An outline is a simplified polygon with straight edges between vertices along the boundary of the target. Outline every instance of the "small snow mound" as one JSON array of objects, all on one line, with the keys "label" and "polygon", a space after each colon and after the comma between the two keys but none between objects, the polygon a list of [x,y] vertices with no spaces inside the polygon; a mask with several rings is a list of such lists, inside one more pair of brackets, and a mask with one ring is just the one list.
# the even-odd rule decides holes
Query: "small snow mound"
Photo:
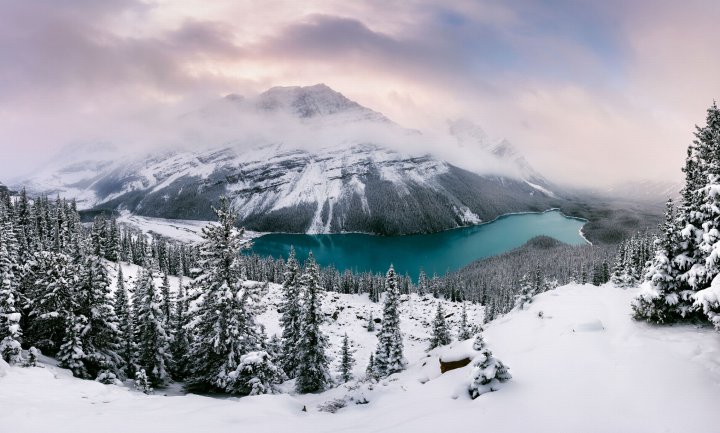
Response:
[{"label": "small snow mound", "polygon": [[456,362],[467,359],[471,360],[478,355],[478,352],[473,349],[473,340],[469,339],[469,340],[462,341],[445,347],[440,351],[439,356],[441,362],[449,363]]},{"label": "small snow mound", "polygon": [[595,332],[604,331],[605,329],[604,324],[599,320],[598,319],[587,322],[580,323],[573,326],[573,332]]},{"label": "small snow mound", "polygon": [[9,369],[9,364],[6,362],[1,358],[0,359],[0,378],[1,378],[8,374],[7,373]]}]

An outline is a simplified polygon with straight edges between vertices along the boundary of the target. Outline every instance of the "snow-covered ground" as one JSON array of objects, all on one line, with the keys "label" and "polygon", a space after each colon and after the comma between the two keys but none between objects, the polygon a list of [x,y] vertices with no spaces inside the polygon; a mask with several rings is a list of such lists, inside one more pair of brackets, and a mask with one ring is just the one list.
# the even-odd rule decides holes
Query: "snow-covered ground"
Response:
[{"label": "snow-covered ground", "polygon": [[[214,225],[218,223],[214,221],[189,220],[157,218],[141,216],[133,214],[128,211],[122,211],[120,216],[116,219],[118,223],[141,231],[149,235],[156,235],[181,242],[186,243],[194,243],[202,241],[202,228],[208,225]],[[245,238],[252,239],[264,234],[265,233],[245,230]]]},{"label": "snow-covered ground", "polygon": [[[224,432],[439,432],[481,431],[488,432],[718,432],[716,412],[720,394],[720,336],[711,329],[688,326],[658,327],[636,322],[630,316],[630,301],[638,291],[620,289],[610,286],[568,285],[536,297],[528,309],[511,313],[488,325],[484,336],[494,354],[508,366],[514,378],[499,390],[471,401],[466,391],[470,366],[439,375],[438,354],[469,351],[470,340],[425,354],[427,329],[423,324],[431,320],[435,300],[410,297],[403,300],[403,326],[409,369],[379,383],[350,390],[344,385],[317,395],[271,395],[241,398],[221,398],[192,395],[164,397],[161,392],[151,397],[122,387],[75,379],[66,371],[48,364],[43,368],[4,368],[6,375],[0,374],[0,425],[13,432],[194,432],[201,431]],[[380,305],[369,302],[367,298],[328,293],[323,306],[333,351],[339,350],[340,336],[346,331],[356,348],[356,374],[361,374],[377,339],[364,328],[370,309],[379,318]],[[277,315],[272,308],[278,297],[278,287],[270,285],[266,297],[270,308],[260,316],[270,335],[278,330]],[[356,405],[352,401],[334,414],[318,411],[319,404],[347,395],[367,398],[368,404]],[[458,317],[458,306],[446,305],[451,320]],[[482,310],[478,306],[470,313],[473,321],[481,320]]]}]

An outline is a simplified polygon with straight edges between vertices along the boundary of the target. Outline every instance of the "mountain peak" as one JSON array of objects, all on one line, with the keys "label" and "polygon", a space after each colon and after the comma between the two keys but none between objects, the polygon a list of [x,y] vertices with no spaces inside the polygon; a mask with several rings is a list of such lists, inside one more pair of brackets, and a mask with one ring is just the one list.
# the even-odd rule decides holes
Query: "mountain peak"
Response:
[{"label": "mountain peak", "polygon": [[351,113],[360,114],[369,120],[388,120],[381,114],[363,106],[331,88],[322,82],[311,86],[281,86],[273,87],[259,95],[256,105],[260,109],[268,111],[286,110],[302,118],[310,118],[333,115],[344,113]]}]

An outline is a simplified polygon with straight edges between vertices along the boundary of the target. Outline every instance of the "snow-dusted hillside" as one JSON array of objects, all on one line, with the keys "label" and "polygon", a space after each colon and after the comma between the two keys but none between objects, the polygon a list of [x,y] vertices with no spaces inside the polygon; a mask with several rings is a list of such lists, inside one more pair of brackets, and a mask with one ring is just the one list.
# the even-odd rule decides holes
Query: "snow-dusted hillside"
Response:
[{"label": "snow-dusted hillside", "polygon": [[[182,118],[211,137],[205,144],[129,156],[110,144],[79,145],[66,150],[49,166],[13,183],[35,193],[42,192],[77,199],[81,209],[123,209],[142,216],[181,219],[211,219],[211,207],[223,193],[231,197],[245,227],[253,230],[320,233],[356,231],[392,234],[435,231],[491,220],[502,214],[523,211],[541,211],[558,205],[555,192],[545,179],[535,172],[509,141],[491,141],[478,126],[468,122],[452,122],[443,138],[447,144],[433,142],[435,148],[456,145],[475,162],[481,161],[486,171],[467,170],[425,152],[418,142],[436,139],[400,127],[378,112],[368,109],[323,85],[304,87],[275,87],[253,99],[232,95]],[[224,133],[210,134],[218,128]]]},{"label": "snow-dusted hillside", "polygon": [[[689,326],[655,327],[630,319],[630,301],[637,293],[636,289],[624,290],[609,286],[568,285],[536,297],[528,310],[511,313],[487,326],[485,337],[495,355],[510,367],[513,379],[497,392],[485,394],[472,401],[466,393],[469,366],[440,375],[437,358],[441,353],[467,352],[469,340],[426,354],[423,350],[427,333],[422,321],[429,320],[433,299],[426,302],[413,296],[402,303],[408,369],[374,385],[363,384],[353,391],[344,385],[316,395],[269,395],[241,398],[216,398],[193,395],[166,397],[159,395],[148,396],[121,387],[74,379],[68,372],[46,364],[45,368],[7,368],[0,382],[0,423],[18,433],[46,431],[63,432],[193,432],[197,431],[308,432],[425,432],[474,430],[496,432],[678,432],[709,433],[717,431],[715,412],[720,393],[720,339],[714,330]],[[339,349],[339,336],[347,331],[356,348],[357,372],[360,376],[376,338],[364,329],[364,320],[356,318],[380,309],[365,298],[328,294],[322,309],[328,315],[325,327],[335,352]],[[348,395],[367,398],[368,404],[351,404],[333,414],[317,411],[320,404]],[[277,330],[276,313],[270,310],[261,316],[269,331]],[[268,298],[273,303],[277,298],[276,287],[270,286]],[[481,312],[474,309],[473,318],[480,321]]]}]

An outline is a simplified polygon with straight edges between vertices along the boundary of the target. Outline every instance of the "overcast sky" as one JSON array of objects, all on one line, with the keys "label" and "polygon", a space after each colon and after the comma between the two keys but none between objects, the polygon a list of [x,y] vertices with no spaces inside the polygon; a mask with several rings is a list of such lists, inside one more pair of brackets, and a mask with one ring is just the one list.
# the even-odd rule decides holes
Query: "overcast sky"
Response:
[{"label": "overcast sky", "polygon": [[511,0],[377,1],[103,0],[0,0],[0,180],[22,175],[65,143],[92,140],[112,140],[129,130],[152,129],[159,113],[175,111],[232,92],[250,94],[278,85],[309,85],[321,82],[409,128],[440,127],[447,118],[464,117],[481,124],[491,136],[510,138],[527,156],[530,162],[551,180],[596,186],[626,179],[678,179],[685,149],[692,138],[693,125],[703,121],[705,109],[720,95],[720,2],[716,0],[654,1]]}]

